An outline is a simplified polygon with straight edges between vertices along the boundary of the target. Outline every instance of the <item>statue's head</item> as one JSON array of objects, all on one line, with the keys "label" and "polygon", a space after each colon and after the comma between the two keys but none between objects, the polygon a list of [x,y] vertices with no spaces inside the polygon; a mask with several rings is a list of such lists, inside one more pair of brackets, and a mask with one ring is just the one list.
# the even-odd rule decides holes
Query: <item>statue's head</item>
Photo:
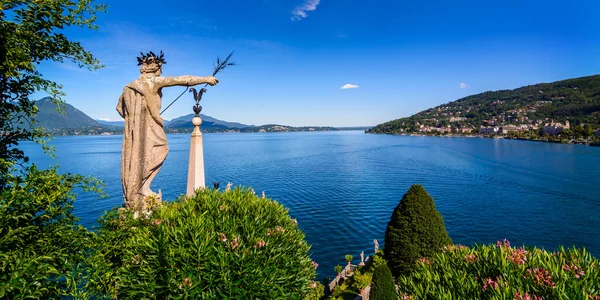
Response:
[{"label": "statue's head", "polygon": [[152,74],[158,76],[160,76],[162,72],[162,65],[167,63],[164,58],[164,54],[161,50],[159,57],[151,51],[145,55],[140,51],[141,56],[137,57],[138,65],[142,74]]}]

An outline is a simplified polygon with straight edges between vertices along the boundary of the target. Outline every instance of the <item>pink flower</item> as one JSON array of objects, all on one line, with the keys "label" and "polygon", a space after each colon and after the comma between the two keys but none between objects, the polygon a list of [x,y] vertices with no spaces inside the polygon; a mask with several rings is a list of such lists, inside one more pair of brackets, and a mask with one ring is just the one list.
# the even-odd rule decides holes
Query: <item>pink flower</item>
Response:
[{"label": "pink flower", "polygon": [[162,222],[162,220],[158,219],[156,219],[152,221],[152,224],[155,226],[160,225]]},{"label": "pink flower", "polygon": [[138,254],[134,256],[132,260],[132,263],[137,264],[139,264],[141,262],[141,258],[139,254]]},{"label": "pink flower", "polygon": [[510,248],[510,242],[505,238],[502,242],[498,241],[497,241],[496,245],[499,247]]},{"label": "pink flower", "polygon": [[483,290],[487,290],[488,286],[489,287],[493,289],[496,289],[498,286],[498,282],[495,281],[490,278],[485,278],[483,281]]},{"label": "pink flower", "polygon": [[465,255],[464,259],[469,263],[471,263],[475,262],[476,258],[476,255],[475,254],[471,254],[469,255]]},{"label": "pink flower", "polygon": [[227,240],[227,238],[225,234],[221,233],[217,234],[219,235],[217,239],[220,242],[226,242]]},{"label": "pink flower", "polygon": [[403,293],[402,296],[402,300],[411,300],[413,299],[412,296],[408,295],[405,293]]},{"label": "pink flower", "polygon": [[319,265],[319,264],[314,261],[312,261],[312,266],[313,264],[314,269],[317,269]]},{"label": "pink flower", "polygon": [[531,268],[526,270],[529,276],[524,276],[524,278],[530,277],[529,278],[535,283],[544,286],[546,286],[554,288],[555,284],[552,280],[551,276],[549,274],[546,270],[542,268],[538,268],[532,269]]},{"label": "pink flower", "polygon": [[317,284],[314,280],[311,285],[311,288],[315,289],[316,287],[317,289]]},{"label": "pink flower", "polygon": [[266,245],[265,241],[261,240],[259,240],[254,246],[254,248],[261,248],[265,246]]},{"label": "pink flower", "polygon": [[422,263],[427,265],[431,265],[433,263],[426,257],[422,257],[424,258],[420,258],[418,261]]},{"label": "pink flower", "polygon": [[516,291],[514,295],[514,300],[543,300],[543,298],[534,294],[531,297],[528,293],[522,294],[520,291]]},{"label": "pink flower", "polygon": [[232,249],[235,249],[239,247],[239,245],[238,238],[236,237],[231,241],[231,245]]},{"label": "pink flower", "polygon": [[513,263],[517,265],[521,265],[524,264],[527,259],[526,255],[527,251],[523,248],[522,247],[512,251],[509,256],[509,260],[513,262]]},{"label": "pink flower", "polygon": [[279,234],[285,232],[285,229],[283,227],[279,226],[277,226],[277,227],[273,229],[269,229],[267,233],[267,236],[270,236],[275,234]]},{"label": "pink flower", "polygon": [[184,285],[190,287],[192,286],[192,282],[191,279],[186,277],[185,279],[184,277],[183,284]]}]

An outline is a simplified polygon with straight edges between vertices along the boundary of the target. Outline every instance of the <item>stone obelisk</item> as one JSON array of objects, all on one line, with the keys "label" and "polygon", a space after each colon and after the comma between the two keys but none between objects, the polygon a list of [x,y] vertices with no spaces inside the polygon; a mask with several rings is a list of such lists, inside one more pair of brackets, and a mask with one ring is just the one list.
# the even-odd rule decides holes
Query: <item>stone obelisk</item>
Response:
[{"label": "stone obelisk", "polygon": [[187,190],[186,195],[190,196],[193,195],[198,188],[205,188],[204,160],[203,155],[203,139],[200,127],[202,120],[200,116],[196,116],[191,120],[194,127],[191,137],[189,163],[188,173]]}]

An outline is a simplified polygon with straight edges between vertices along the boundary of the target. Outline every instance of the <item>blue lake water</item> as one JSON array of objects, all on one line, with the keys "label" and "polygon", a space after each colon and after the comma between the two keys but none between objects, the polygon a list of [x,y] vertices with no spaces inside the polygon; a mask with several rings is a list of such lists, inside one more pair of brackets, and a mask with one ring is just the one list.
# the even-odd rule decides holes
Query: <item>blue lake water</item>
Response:
[{"label": "blue lake water", "polygon": [[[370,135],[355,131],[347,132],[261,133],[233,134],[204,134],[206,184],[220,180],[222,188],[227,182],[253,187],[259,195],[262,191],[288,208],[312,245],[312,258],[320,264],[319,275],[334,276],[333,266],[344,263],[344,254],[352,254],[357,259],[362,250],[367,256],[373,253],[373,239],[378,239],[382,245],[386,226],[392,211],[412,183],[422,184],[434,198],[438,209],[444,217],[447,230],[454,242],[469,245],[476,243],[492,243],[507,237],[514,245],[525,244],[553,249],[558,245],[584,246],[595,255],[600,257],[600,147],[553,144],[499,139],[422,137]],[[58,151],[56,160],[48,159],[35,144],[23,144],[32,161],[42,165],[59,164],[61,171],[95,176],[105,182],[109,198],[98,200],[94,194],[79,194],[76,203],[76,213],[85,227],[92,228],[103,211],[122,204],[120,173],[121,136],[73,136],[56,138],[52,143]],[[174,199],[186,190],[189,135],[168,135],[170,151],[167,160],[153,184],[153,190],[162,189],[164,199]]]}]

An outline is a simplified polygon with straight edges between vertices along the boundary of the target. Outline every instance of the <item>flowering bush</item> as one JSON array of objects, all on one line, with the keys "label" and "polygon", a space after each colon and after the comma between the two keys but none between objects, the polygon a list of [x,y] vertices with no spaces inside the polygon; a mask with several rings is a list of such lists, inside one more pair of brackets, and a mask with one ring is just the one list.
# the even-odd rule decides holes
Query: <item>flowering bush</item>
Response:
[{"label": "flowering bush", "polygon": [[323,286],[313,281],[318,264],[312,261],[307,253],[311,247],[304,241],[304,235],[283,206],[273,201],[255,196],[251,189],[238,188],[222,192],[212,189],[204,189],[192,197],[163,204],[147,218],[134,219],[130,213],[113,211],[103,217],[98,234],[99,242],[93,254],[89,286],[101,297],[132,299],[159,299],[182,298],[196,299],[217,298],[246,299],[316,299],[322,295]]},{"label": "flowering bush", "polygon": [[446,246],[442,252],[434,255],[427,260],[421,260],[410,274],[398,276],[397,280],[401,295],[411,296],[417,299],[445,299],[450,298],[471,299],[600,299],[600,261],[592,256],[584,249],[568,249],[560,248],[556,253],[535,248],[511,247],[509,241],[505,240],[494,245],[478,245],[472,248],[458,245]]}]

